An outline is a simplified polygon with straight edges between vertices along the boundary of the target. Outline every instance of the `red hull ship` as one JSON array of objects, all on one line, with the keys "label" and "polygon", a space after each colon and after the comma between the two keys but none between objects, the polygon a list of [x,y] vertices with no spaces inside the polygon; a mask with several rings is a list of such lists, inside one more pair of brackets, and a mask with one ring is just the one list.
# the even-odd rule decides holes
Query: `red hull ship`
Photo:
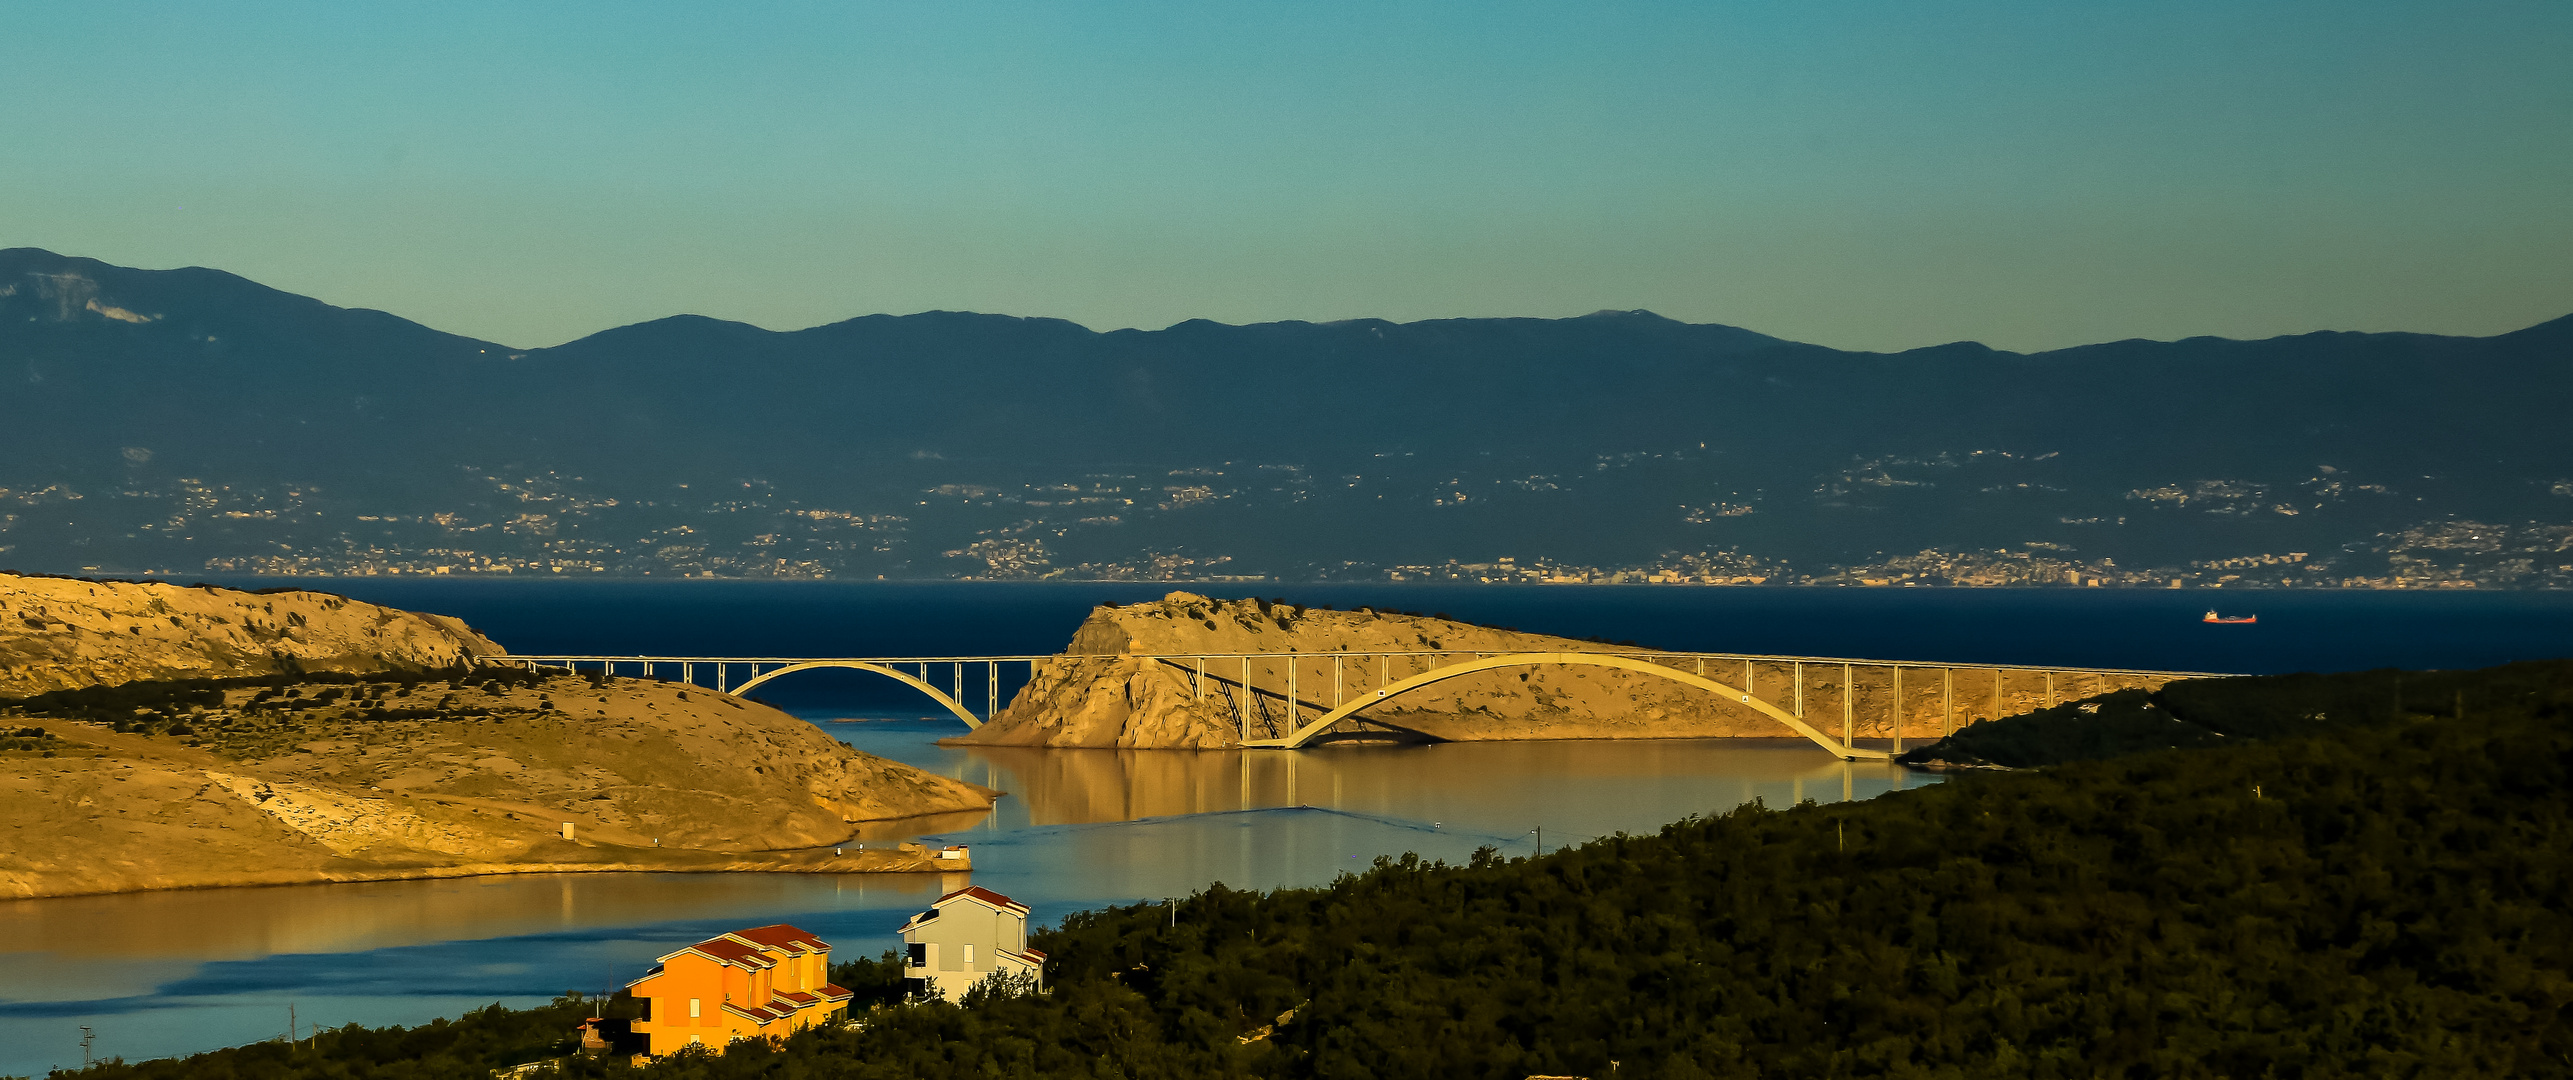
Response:
[{"label": "red hull ship", "polygon": [[2257,615],[2234,616],[2223,616],[2214,610],[2209,610],[2202,619],[2203,622],[2213,624],[2253,624],[2257,622]]}]

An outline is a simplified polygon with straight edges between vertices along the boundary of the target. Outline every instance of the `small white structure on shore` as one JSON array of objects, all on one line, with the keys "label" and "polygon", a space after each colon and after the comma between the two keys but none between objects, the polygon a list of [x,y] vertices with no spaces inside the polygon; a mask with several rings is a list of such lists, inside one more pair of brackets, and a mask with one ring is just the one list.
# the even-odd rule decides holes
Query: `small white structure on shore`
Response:
[{"label": "small white structure on shore", "polygon": [[942,895],[930,908],[912,916],[900,929],[905,945],[905,988],[916,996],[935,996],[950,1001],[959,1001],[971,986],[991,976],[1025,976],[1041,986],[1044,954],[1026,948],[1026,918],[1030,909],[1003,895],[975,886]]}]

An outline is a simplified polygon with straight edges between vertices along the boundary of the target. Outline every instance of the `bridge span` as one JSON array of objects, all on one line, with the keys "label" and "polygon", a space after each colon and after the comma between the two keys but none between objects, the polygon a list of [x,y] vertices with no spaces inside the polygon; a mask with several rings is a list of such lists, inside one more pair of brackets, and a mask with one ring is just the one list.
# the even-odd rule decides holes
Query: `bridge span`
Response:
[{"label": "bridge span", "polygon": [[[922,692],[970,728],[977,728],[1002,714],[1005,681],[1024,669],[1023,687],[1054,665],[1125,663],[1159,667],[1182,679],[1199,703],[1215,697],[1239,720],[1239,746],[1298,750],[1326,737],[1413,731],[1365,714],[1369,708],[1452,679],[1496,670],[1540,666],[1597,667],[1668,680],[1762,716],[1845,760],[1882,759],[1901,753],[1906,730],[1926,731],[1933,719],[1941,736],[1969,723],[2124,689],[2151,689],[2178,679],[2226,677],[2217,673],[1935,663],[1841,658],[1617,649],[1567,652],[1396,651],[865,657],[760,657],[560,655],[495,655],[475,658],[485,665],[559,669],[683,682],[738,696],[786,675],[821,669],[857,670],[887,677]],[[1891,750],[1856,745],[1862,719],[1891,733]],[[967,702],[983,698],[979,717]]]}]

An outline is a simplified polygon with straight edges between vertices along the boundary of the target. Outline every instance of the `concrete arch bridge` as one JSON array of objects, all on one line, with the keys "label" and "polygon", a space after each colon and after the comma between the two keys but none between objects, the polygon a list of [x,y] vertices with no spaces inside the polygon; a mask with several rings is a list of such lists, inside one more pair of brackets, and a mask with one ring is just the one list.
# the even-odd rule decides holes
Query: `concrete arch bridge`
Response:
[{"label": "concrete arch bridge", "polygon": [[[2224,677],[2211,673],[2113,669],[1944,664],[1844,658],[1659,651],[1485,652],[1419,651],[872,657],[715,657],[570,655],[478,657],[480,664],[658,678],[684,682],[739,696],[788,675],[823,669],[853,670],[886,677],[919,691],[971,729],[1000,716],[1005,686],[1032,684],[1054,664],[1142,664],[1179,676],[1198,703],[1217,701],[1237,718],[1240,747],[1296,750],[1334,739],[1392,734],[1433,737],[1368,714],[1370,709],[1453,679],[1494,671],[1540,667],[1583,667],[1614,670],[1676,683],[1760,716],[1846,760],[1883,759],[1902,752],[1904,740],[1940,737],[1966,724],[2123,689],[2152,689],[2181,678]],[[1887,747],[1858,745],[1862,735]],[[980,697],[980,716],[968,704]]]}]

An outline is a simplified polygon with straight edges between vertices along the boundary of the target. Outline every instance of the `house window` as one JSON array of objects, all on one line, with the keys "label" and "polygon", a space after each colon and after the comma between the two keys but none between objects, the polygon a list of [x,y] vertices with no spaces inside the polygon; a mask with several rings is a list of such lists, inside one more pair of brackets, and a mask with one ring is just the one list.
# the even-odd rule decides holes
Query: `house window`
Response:
[{"label": "house window", "polygon": [[701,999],[697,998],[689,998],[689,1005],[688,1014],[690,1018],[697,1018],[701,1017]]},{"label": "house window", "polygon": [[927,965],[927,948],[926,943],[913,942],[907,946],[908,954],[908,965],[914,967],[921,967]]},{"label": "house window", "polygon": [[968,943],[963,946],[963,962],[969,966],[974,963],[974,955],[975,945]]}]

